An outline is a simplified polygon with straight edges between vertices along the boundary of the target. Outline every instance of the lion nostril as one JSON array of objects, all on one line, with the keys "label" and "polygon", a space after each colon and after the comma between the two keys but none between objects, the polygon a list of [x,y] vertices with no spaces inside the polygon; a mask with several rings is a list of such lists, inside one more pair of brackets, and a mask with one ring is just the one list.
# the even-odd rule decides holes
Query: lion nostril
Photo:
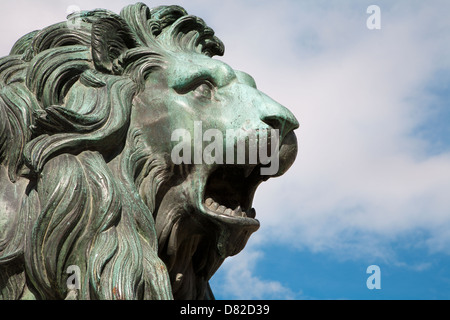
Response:
[{"label": "lion nostril", "polygon": [[285,116],[271,115],[273,116],[266,116],[261,119],[263,122],[275,129],[278,129],[280,132],[280,137],[283,138],[286,134],[295,129],[299,127],[299,123],[298,122],[292,114],[289,114]]},{"label": "lion nostril", "polygon": [[282,128],[282,124],[279,118],[275,116],[271,116],[269,117],[265,117],[261,120],[270,126],[275,129],[280,129]]}]

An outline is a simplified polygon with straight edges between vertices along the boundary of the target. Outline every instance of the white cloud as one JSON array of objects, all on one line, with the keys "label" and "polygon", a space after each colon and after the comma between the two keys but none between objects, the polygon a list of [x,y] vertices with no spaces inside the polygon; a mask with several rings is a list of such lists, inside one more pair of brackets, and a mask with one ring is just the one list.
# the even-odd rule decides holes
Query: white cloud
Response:
[{"label": "white cloud", "polygon": [[299,299],[302,295],[302,291],[294,292],[290,289],[277,281],[262,279],[254,275],[255,268],[263,257],[264,253],[259,250],[254,250],[250,248],[246,248],[241,254],[227,259],[222,266],[220,273],[221,281],[214,286],[214,290],[219,290],[221,294],[231,299],[246,300],[259,300],[263,299],[284,300]]},{"label": "white cloud", "polygon": [[[433,249],[444,248],[450,244],[439,226],[450,226],[450,199],[447,194],[450,189],[450,152],[432,156],[426,153],[427,142],[413,135],[415,128],[427,118],[429,105],[423,103],[430,100],[424,89],[434,72],[447,63],[441,60],[443,52],[448,52],[447,42],[442,41],[443,30],[449,31],[450,24],[442,24],[441,8],[430,9],[416,3],[415,10],[400,11],[401,6],[386,12],[385,24],[381,31],[369,31],[361,25],[357,30],[352,14],[331,15],[325,27],[321,19],[328,17],[326,12],[309,19],[325,51],[305,60],[288,60],[282,69],[272,70],[268,81],[276,82],[281,77],[285,89],[277,88],[275,92],[298,116],[302,127],[298,132],[300,147],[298,160],[285,177],[278,178],[261,186],[255,202],[258,214],[263,224],[259,239],[276,239],[289,245],[350,255],[363,253],[383,255],[384,246],[405,233],[424,228],[429,232]],[[290,48],[290,44],[280,43],[280,48]],[[345,38],[341,46],[335,39]]]}]

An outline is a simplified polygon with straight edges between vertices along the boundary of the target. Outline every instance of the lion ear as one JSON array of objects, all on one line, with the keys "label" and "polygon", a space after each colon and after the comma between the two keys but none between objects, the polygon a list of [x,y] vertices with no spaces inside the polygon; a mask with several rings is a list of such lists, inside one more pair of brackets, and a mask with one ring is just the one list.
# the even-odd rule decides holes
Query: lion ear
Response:
[{"label": "lion ear", "polygon": [[101,71],[114,74],[120,74],[122,70],[117,61],[121,54],[132,48],[137,46],[136,41],[125,21],[118,16],[111,16],[102,18],[94,22],[92,26],[92,39],[91,37],[92,54],[93,60],[96,68]]}]

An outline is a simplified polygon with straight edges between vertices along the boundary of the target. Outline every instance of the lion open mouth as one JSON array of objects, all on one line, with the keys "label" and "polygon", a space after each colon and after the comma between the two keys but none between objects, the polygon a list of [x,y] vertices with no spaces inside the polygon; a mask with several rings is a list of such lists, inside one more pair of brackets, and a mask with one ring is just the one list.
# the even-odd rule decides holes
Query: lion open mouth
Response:
[{"label": "lion open mouth", "polygon": [[203,205],[205,212],[211,216],[224,222],[250,226],[259,226],[259,221],[255,219],[256,212],[252,205],[253,198],[258,185],[270,177],[260,175],[260,171],[261,165],[251,165],[241,166],[235,165],[233,166],[223,166],[215,170],[209,177],[206,184],[203,200]]},{"label": "lion open mouth", "polygon": [[[219,167],[212,172],[208,178],[205,186],[203,198],[203,207],[206,213],[215,218],[224,222],[258,226],[259,228],[259,221],[255,219],[256,212],[252,205],[255,192],[259,184],[269,179],[271,176],[261,174],[261,169],[265,167],[271,167],[271,162],[264,165],[260,163],[253,165],[224,165]],[[275,177],[283,174],[292,164],[295,159],[297,152],[297,142],[295,134],[291,130],[282,141],[279,151],[280,168]]]},{"label": "lion open mouth", "polygon": [[[265,167],[271,167],[271,162],[264,165],[260,163],[252,165],[223,165],[217,168],[209,175],[204,191],[202,204],[205,211],[208,215],[223,222],[231,224],[236,224],[244,226],[253,226],[256,230],[259,226],[259,222],[256,218],[256,212],[252,205],[254,195],[259,184],[269,179],[271,176],[261,174],[261,169]],[[280,170],[275,176],[281,175],[290,167],[294,160],[297,153],[297,141],[294,133],[290,132],[284,139],[279,150]]]}]

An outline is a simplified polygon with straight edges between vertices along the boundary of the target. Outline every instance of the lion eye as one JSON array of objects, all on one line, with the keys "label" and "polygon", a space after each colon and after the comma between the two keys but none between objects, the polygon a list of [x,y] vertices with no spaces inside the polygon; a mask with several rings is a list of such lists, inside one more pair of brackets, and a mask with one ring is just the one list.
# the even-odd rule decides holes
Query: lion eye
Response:
[{"label": "lion eye", "polygon": [[199,85],[193,90],[195,96],[201,98],[212,100],[214,96],[214,86],[209,82],[204,82]]}]

